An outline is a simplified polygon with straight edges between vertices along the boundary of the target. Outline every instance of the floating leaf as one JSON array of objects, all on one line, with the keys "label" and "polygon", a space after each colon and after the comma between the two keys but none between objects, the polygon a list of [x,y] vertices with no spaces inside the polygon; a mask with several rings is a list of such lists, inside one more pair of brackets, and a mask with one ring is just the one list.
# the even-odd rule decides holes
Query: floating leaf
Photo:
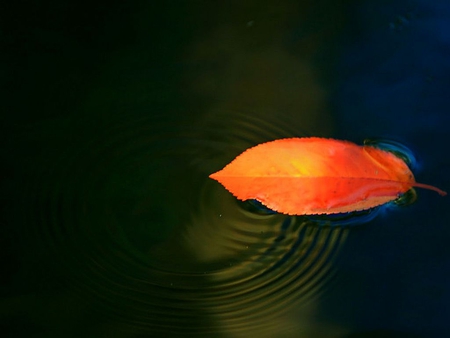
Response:
[{"label": "floating leaf", "polygon": [[271,209],[281,213],[294,215],[331,214],[364,210],[378,206],[394,200],[413,187],[431,189],[442,195],[447,195],[444,191],[432,186],[415,182],[414,176],[404,161],[391,153],[371,146],[360,146],[347,141],[312,137],[310,138],[292,138],[276,140],[258,145],[245,151],[221,170],[209,176],[215,179],[240,200],[255,199]]}]

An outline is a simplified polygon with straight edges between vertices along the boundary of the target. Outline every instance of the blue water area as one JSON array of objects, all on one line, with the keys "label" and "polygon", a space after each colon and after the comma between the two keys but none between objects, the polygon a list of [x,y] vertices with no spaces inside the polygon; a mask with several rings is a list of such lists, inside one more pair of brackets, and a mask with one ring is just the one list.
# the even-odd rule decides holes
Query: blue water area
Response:
[{"label": "blue water area", "polygon": [[[441,185],[446,188],[450,186],[447,172],[450,167],[450,161],[445,155],[448,142],[450,116],[448,112],[450,97],[445,94],[450,85],[449,69],[450,5],[447,1],[410,1],[376,2],[363,1],[355,5],[347,26],[346,41],[342,41],[342,53],[337,69],[336,91],[333,101],[338,112],[339,137],[355,140],[373,136],[389,137],[409,145],[417,156],[416,179]],[[449,266],[450,258],[448,247],[450,218],[447,209],[448,201],[419,189],[416,203],[388,216],[374,219],[370,227],[361,228],[350,234],[342,262],[344,294],[333,294],[336,302],[330,309],[332,314],[341,320],[356,323],[361,327],[358,337],[410,337],[444,337],[450,335],[450,329],[446,319],[449,315],[448,306],[450,295],[445,285],[450,282]],[[370,328],[390,328],[392,332],[371,333]]]}]

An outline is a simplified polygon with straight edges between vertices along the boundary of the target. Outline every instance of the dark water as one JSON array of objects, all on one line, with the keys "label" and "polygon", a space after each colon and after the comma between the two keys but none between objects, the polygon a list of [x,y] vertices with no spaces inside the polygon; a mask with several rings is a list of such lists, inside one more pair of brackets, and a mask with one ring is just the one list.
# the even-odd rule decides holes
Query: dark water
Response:
[{"label": "dark water", "polygon": [[343,2],[321,1],[314,3],[293,1],[253,2],[115,2],[97,1],[92,3],[44,1],[37,4],[15,3],[4,7],[1,33],[3,101],[1,119],[2,156],[0,250],[2,259],[0,317],[3,337],[335,337],[449,337],[450,233],[447,200],[430,191],[418,190],[415,204],[384,209],[363,226],[338,226],[357,216],[347,215],[344,220],[294,217],[270,213],[235,199],[208,175],[224,166],[245,149],[259,143],[285,137],[318,136],[347,139],[361,144],[365,138],[389,139],[406,145],[414,152],[416,180],[449,190],[448,128],[448,52],[450,7],[442,1]]}]

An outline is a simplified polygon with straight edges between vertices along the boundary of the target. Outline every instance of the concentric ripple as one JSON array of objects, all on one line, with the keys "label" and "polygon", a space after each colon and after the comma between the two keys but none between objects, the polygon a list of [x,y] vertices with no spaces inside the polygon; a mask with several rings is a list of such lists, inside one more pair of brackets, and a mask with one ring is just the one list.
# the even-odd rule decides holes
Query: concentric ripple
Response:
[{"label": "concentric ripple", "polygon": [[83,302],[93,322],[112,323],[116,329],[145,336],[164,336],[188,334],[211,336],[220,332],[237,333],[276,330],[280,316],[294,306],[306,304],[318,296],[334,272],[332,262],[346,236],[346,229],[320,224],[308,218],[254,212],[237,201],[216,183],[208,178],[208,174],[247,147],[271,139],[292,136],[294,131],[285,126],[248,115],[227,112],[226,126],[214,121],[223,121],[221,113],[216,114],[217,119],[192,121],[161,118],[120,119],[108,122],[108,129],[101,122],[83,121],[62,131],[59,143],[43,144],[41,156],[49,157],[45,165],[36,167],[24,193],[23,210],[19,211],[26,224],[24,235],[38,252],[46,252],[57,272],[58,285],[62,285]]},{"label": "concentric ripple", "polygon": [[[293,304],[305,303],[319,294],[324,284],[333,274],[331,262],[345,238],[347,230],[339,227],[321,226],[303,217],[291,217],[279,214],[254,214],[244,209],[236,208],[237,201],[215,182],[206,185],[204,200],[209,200],[214,207],[205,208],[198,213],[203,218],[195,218],[189,237],[204,238],[198,242],[204,245],[196,248],[200,255],[196,259],[206,262],[212,259],[218,265],[217,269],[209,273],[209,284],[213,287],[208,294],[216,301],[210,305],[221,322],[229,328],[258,328],[266,330],[270,327],[275,330],[278,317],[290,309]],[[227,286],[228,291],[223,294],[223,286]]]}]

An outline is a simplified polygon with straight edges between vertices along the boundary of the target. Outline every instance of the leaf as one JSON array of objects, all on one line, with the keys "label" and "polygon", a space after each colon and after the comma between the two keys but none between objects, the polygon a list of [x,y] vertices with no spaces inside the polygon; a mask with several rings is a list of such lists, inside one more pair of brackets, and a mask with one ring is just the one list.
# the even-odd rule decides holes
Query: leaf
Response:
[{"label": "leaf", "polygon": [[294,138],[282,139],[260,144],[245,151],[221,170],[209,176],[220,183],[236,197],[241,200],[255,199],[271,209],[281,213],[294,215],[331,214],[364,210],[375,207],[396,199],[414,186],[434,190],[443,196],[447,193],[435,187],[415,182],[414,176],[404,161],[391,153],[371,146],[360,146],[347,141],[312,137],[310,138]]}]

